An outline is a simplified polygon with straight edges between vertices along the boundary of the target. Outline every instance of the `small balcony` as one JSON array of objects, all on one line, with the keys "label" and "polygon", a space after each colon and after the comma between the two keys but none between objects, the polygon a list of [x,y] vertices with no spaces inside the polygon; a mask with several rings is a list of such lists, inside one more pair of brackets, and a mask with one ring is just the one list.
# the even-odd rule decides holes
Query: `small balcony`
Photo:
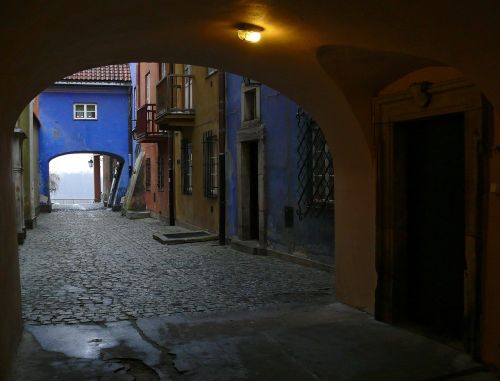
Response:
[{"label": "small balcony", "polygon": [[168,131],[159,128],[158,124],[155,122],[156,108],[156,104],[146,104],[137,110],[137,117],[136,126],[133,131],[136,141],[140,143],[156,143],[160,141],[167,140],[169,136]]},{"label": "small balcony", "polygon": [[163,78],[157,85],[157,111],[155,121],[163,129],[171,131],[177,131],[194,126],[195,118],[195,112],[193,102],[193,84],[194,78],[192,75],[170,74]]}]

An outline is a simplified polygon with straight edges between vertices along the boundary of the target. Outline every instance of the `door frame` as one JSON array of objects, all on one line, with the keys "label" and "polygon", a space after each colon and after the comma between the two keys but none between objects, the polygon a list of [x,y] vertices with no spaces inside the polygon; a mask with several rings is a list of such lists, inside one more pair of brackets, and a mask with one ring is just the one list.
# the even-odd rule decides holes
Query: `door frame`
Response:
[{"label": "door frame", "polygon": [[396,123],[455,113],[464,113],[465,169],[465,258],[466,268],[464,272],[464,344],[466,351],[475,355],[479,355],[479,317],[481,310],[482,270],[482,259],[484,255],[485,232],[483,228],[487,199],[488,147],[491,128],[491,107],[474,84],[462,78],[435,84],[425,82],[412,84],[406,91],[374,98],[373,106],[374,137],[377,149],[376,166],[377,166],[376,261],[377,281],[375,311],[376,319],[391,323],[395,323],[396,306],[398,295],[398,270],[402,251],[405,243],[404,223],[397,214],[398,196],[395,190],[394,130]]},{"label": "door frame", "polygon": [[258,143],[258,186],[259,228],[259,247],[264,248],[267,242],[267,236],[266,199],[265,195],[266,189],[266,168],[265,145],[265,126],[259,122],[254,122],[240,128],[237,132],[237,175],[238,197],[238,237],[242,240],[246,240],[250,239],[250,221],[249,200],[250,196],[249,187],[247,183],[249,180],[248,175],[245,171],[246,165],[242,144],[253,141]]}]

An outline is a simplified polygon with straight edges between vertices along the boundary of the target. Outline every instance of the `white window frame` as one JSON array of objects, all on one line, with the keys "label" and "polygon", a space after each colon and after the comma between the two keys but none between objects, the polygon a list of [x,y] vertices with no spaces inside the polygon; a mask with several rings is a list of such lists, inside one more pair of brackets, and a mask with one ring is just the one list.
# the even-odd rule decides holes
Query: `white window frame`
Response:
[{"label": "white window frame", "polygon": [[[77,103],[73,104],[73,119],[76,120],[97,120],[98,118],[98,108],[96,103]],[[77,109],[76,111],[77,106],[83,106],[84,110],[83,111],[84,115],[82,118],[78,117],[77,116]],[[95,117],[88,117],[88,112],[91,112],[86,108],[89,106],[94,106],[95,108],[94,113],[95,111]]]},{"label": "white window frame", "polygon": [[150,104],[151,102],[151,74],[149,71],[145,76],[145,82],[146,100],[146,104]]}]

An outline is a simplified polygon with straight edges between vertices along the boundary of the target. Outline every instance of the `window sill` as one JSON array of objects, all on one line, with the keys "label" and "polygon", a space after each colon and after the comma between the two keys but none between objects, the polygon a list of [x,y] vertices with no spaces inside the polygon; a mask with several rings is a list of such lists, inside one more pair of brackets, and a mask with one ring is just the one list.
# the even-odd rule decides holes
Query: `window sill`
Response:
[{"label": "window sill", "polygon": [[248,128],[259,127],[262,125],[261,118],[259,117],[254,119],[248,120],[242,120],[241,123],[241,128]]}]

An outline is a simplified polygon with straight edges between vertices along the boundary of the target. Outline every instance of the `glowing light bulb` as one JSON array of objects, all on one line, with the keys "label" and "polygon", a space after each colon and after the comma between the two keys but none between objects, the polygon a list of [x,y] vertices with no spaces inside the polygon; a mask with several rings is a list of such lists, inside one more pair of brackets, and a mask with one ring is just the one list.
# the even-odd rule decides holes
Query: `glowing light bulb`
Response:
[{"label": "glowing light bulb", "polygon": [[260,41],[261,39],[261,31],[264,30],[260,27],[250,25],[246,24],[241,24],[238,28],[238,35],[239,39],[252,43],[256,43]]}]

